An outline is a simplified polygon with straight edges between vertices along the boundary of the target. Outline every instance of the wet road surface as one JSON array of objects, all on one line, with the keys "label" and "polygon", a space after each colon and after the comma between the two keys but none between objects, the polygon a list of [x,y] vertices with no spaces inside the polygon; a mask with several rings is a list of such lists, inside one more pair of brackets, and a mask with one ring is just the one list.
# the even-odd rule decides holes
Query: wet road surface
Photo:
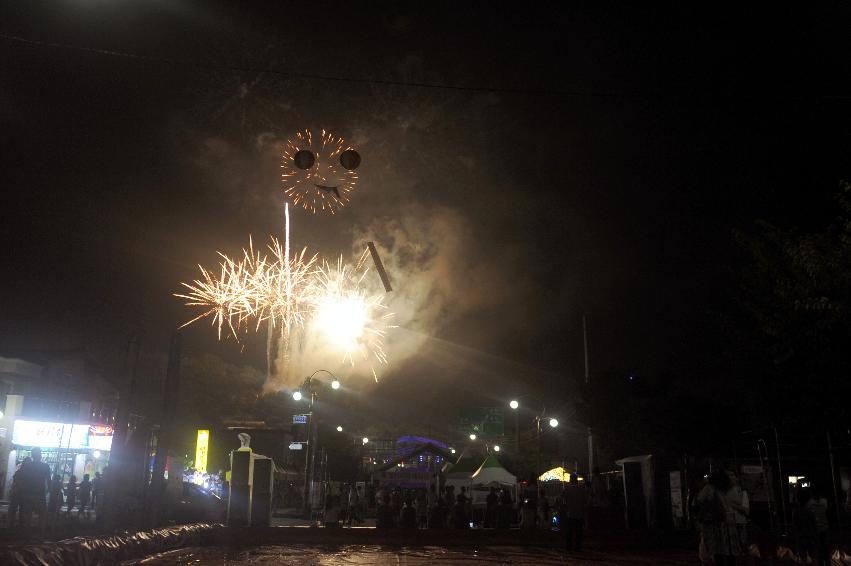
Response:
[{"label": "wet road surface", "polygon": [[680,552],[673,553],[669,556],[629,555],[625,553],[592,551],[580,553],[569,553],[547,548],[528,548],[505,546],[484,547],[479,549],[465,548],[448,548],[436,546],[414,547],[397,547],[354,545],[331,548],[303,545],[287,546],[264,546],[249,548],[232,549],[217,547],[198,547],[181,549],[152,556],[131,564],[150,565],[199,565],[288,564],[296,566],[366,566],[392,564],[417,566],[437,563],[445,565],[468,566],[490,564],[601,566],[639,565],[684,566],[696,563],[696,557]]}]

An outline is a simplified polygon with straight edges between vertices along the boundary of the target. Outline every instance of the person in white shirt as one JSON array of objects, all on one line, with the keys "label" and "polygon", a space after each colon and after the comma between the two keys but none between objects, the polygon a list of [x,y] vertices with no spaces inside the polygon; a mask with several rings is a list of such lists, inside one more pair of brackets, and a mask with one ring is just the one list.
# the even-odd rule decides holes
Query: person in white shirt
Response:
[{"label": "person in white shirt", "polygon": [[743,556],[748,554],[749,542],[747,531],[747,527],[749,511],[749,500],[748,493],[742,489],[739,483],[737,475],[734,471],[728,471],[727,473],[730,479],[731,487],[726,493],[725,497],[729,506],[735,513],[735,530],[738,540],[738,545],[732,545],[738,556]]}]

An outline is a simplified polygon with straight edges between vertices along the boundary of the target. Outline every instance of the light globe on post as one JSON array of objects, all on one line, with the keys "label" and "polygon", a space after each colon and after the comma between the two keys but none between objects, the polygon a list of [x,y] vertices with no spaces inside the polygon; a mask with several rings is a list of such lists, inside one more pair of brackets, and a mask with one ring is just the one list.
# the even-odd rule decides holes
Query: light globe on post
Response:
[{"label": "light globe on post", "polygon": [[519,402],[516,400],[511,400],[509,404],[509,407],[513,410],[517,410],[519,407]]},{"label": "light globe on post", "polygon": [[475,441],[477,437],[478,436],[474,433],[471,433],[469,436],[469,437],[471,441]]},{"label": "light globe on post", "polygon": [[549,426],[553,428],[555,428],[558,426],[559,422],[556,418],[550,418],[549,421]]},{"label": "light globe on post", "polygon": [[331,385],[332,389],[336,390],[340,389],[341,385],[340,381],[338,379],[334,379],[331,383]]},{"label": "light globe on post", "polygon": [[297,390],[293,392],[292,396],[293,400],[298,401],[299,401],[302,399],[302,395],[301,391]]},{"label": "light globe on post", "polygon": [[340,425],[339,424],[336,428],[337,431],[339,432],[343,432],[343,427]]},{"label": "light globe on post", "polygon": [[499,452],[500,450],[500,446],[498,445],[494,445],[493,448],[494,452]]},{"label": "light globe on post", "polygon": [[365,446],[369,441],[368,437],[364,437],[362,438],[362,442]]}]

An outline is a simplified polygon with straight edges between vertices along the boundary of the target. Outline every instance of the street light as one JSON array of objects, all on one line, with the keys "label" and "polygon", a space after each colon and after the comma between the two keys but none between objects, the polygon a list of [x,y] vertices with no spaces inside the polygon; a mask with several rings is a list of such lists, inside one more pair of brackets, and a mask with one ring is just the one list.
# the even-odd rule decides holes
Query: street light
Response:
[{"label": "street light", "polygon": [[[303,509],[304,514],[308,516],[310,503],[313,499],[313,480],[315,469],[316,446],[318,441],[317,437],[316,416],[314,407],[317,395],[317,391],[313,383],[315,376],[320,373],[324,373],[331,377],[332,381],[331,386],[335,391],[341,387],[337,376],[325,369],[318,369],[304,379],[301,388],[309,397],[309,403],[307,427],[307,450],[305,454]],[[298,402],[305,396],[300,389],[292,393],[293,399]]]},{"label": "street light", "polygon": [[451,454],[455,454],[456,452],[457,451],[453,448],[450,449]]},{"label": "street light", "polygon": [[343,427],[340,425],[339,424],[336,428],[337,431],[339,432],[343,432]]},{"label": "street light", "polygon": [[368,437],[364,437],[362,438],[362,442],[365,446],[369,441]]},{"label": "street light", "polygon": [[493,449],[495,452],[499,452],[500,451],[500,447],[499,445],[495,445],[494,444]]},{"label": "street light", "polygon": [[474,433],[471,433],[469,436],[469,437],[471,441],[475,441],[477,437],[478,436]]},{"label": "street light", "polygon": [[516,400],[511,400],[509,404],[510,408],[513,410],[517,410],[519,407],[519,402]]},{"label": "street light", "polygon": [[559,422],[556,418],[551,418],[549,421],[549,423],[550,427],[555,428],[558,426]]}]

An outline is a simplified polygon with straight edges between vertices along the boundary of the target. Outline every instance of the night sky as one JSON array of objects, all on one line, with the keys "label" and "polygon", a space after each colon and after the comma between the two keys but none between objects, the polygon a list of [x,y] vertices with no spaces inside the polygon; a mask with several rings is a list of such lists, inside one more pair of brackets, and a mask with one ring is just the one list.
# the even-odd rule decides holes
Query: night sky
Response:
[{"label": "night sky", "polygon": [[[215,250],[237,253],[252,234],[258,242],[283,231],[279,159],[281,143],[301,127],[330,128],[352,140],[364,159],[352,204],[335,217],[293,212],[293,242],[332,257],[353,254],[364,235],[377,240],[394,281],[403,325],[400,353],[385,371],[378,392],[418,411],[495,402],[525,390],[565,392],[582,373],[581,315],[589,317],[592,368],[655,375],[699,372],[715,354],[713,313],[724,306],[737,257],[731,229],[751,230],[757,218],[801,228],[828,219],[832,194],[849,172],[849,5],[838,1],[786,7],[604,6],[597,2],[549,8],[539,3],[516,13],[471,3],[424,12],[420,7],[275,2],[267,9],[245,3],[100,1],[4,2],[0,16],[0,144],[4,256],[0,300],[0,351],[85,346],[112,368],[132,330],[144,329],[146,349],[166,350],[170,333],[190,314],[172,294],[203,265],[215,265]],[[264,338],[221,343],[204,323],[187,330],[185,350],[264,367]]]}]

